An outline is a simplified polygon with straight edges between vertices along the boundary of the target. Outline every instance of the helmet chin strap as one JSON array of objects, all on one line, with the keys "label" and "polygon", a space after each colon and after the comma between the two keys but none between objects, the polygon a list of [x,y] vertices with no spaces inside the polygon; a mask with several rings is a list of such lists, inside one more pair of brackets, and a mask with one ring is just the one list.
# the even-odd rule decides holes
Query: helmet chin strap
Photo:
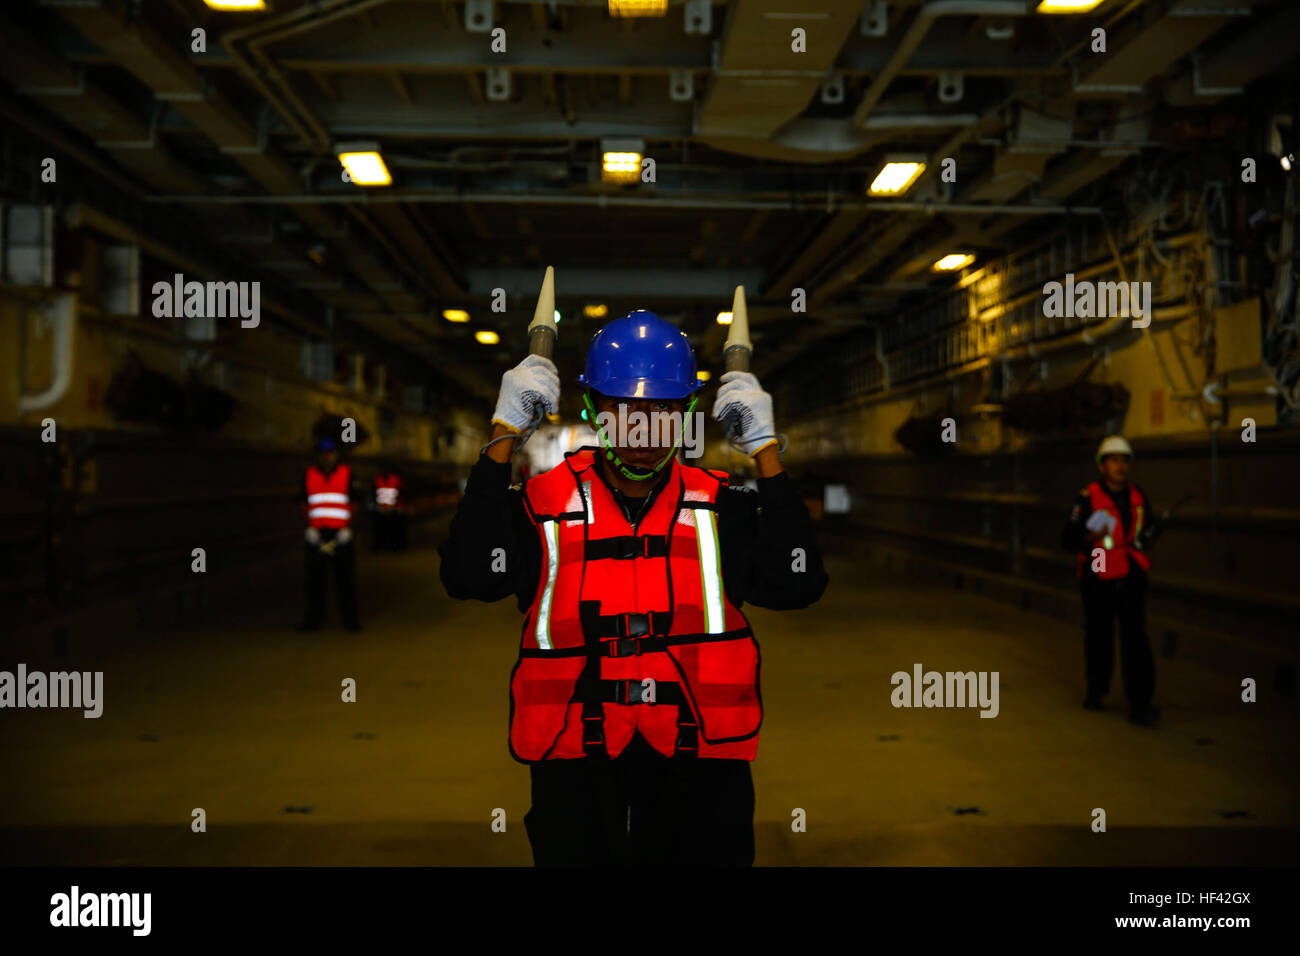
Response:
[{"label": "helmet chin strap", "polygon": [[[586,406],[582,413],[582,417],[594,426],[606,450],[605,457],[613,463],[624,477],[634,481],[643,481],[655,477],[675,456],[681,441],[681,437],[685,430],[684,425],[672,447],[658,464],[651,468],[626,464],[619,456],[599,420],[597,412],[588,393],[584,391],[583,400]],[[697,395],[692,398],[683,416],[689,416],[693,411],[698,400]]]}]

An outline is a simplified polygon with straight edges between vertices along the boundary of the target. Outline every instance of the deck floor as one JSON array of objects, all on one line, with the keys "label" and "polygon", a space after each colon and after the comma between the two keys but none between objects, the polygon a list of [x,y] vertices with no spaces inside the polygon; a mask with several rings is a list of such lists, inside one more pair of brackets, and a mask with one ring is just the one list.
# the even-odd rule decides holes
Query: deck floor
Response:
[{"label": "deck floor", "polygon": [[[506,751],[507,681],[518,640],[519,616],[511,603],[451,602],[440,588],[435,552],[423,547],[401,555],[359,555],[364,632],[352,636],[331,623],[319,635],[294,632],[301,583],[292,575],[265,581],[282,592],[215,609],[180,628],[72,635],[65,658],[43,645],[10,644],[30,669],[104,671],[104,714],[95,721],[66,710],[5,711],[5,745],[0,756],[0,864],[529,865],[531,857],[522,819],[529,806],[528,771]],[[1240,702],[1240,674],[1217,673],[1177,659],[1156,659],[1163,726],[1143,729],[1127,722],[1118,673],[1106,711],[1082,710],[1082,637],[1061,622],[953,588],[947,589],[832,558],[830,590],[815,608],[786,614],[747,608],[762,647],[765,720],[755,773],[758,865],[1219,865],[1295,863],[1300,842],[1300,754],[1293,701],[1271,699],[1262,674],[1259,704]],[[927,670],[998,671],[1000,713],[986,720],[974,709],[892,707],[890,675],[918,663]],[[341,681],[356,679],[357,703],[340,702]],[[191,832],[191,810],[206,811],[207,833]],[[1092,832],[1093,808],[1106,810],[1107,832]],[[504,834],[489,827],[496,808],[507,812]],[[795,808],[806,811],[806,833],[790,828]]]}]

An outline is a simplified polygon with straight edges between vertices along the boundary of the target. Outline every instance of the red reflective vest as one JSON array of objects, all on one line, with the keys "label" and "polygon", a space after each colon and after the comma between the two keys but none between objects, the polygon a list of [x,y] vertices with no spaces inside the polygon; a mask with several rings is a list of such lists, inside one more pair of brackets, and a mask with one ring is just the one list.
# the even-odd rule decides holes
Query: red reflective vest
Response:
[{"label": "red reflective vest", "polygon": [[510,750],[520,762],[620,754],[637,731],[662,754],[754,760],[762,717],[759,649],[744,614],[727,599],[722,580],[716,502],[726,475],[673,461],[665,484],[635,530],[594,468],[594,449],[585,448],[566,454],[564,463],[527,481],[522,491],[527,513],[540,538],[542,557],[537,591],[525,617],[519,658],[511,677]]},{"label": "red reflective vest", "polygon": [[1150,558],[1135,547],[1134,542],[1143,525],[1144,515],[1143,499],[1135,486],[1129,483],[1130,513],[1133,517],[1133,528],[1126,529],[1112,499],[1097,481],[1087,487],[1092,511],[1102,511],[1113,516],[1117,523],[1109,536],[1080,552],[1077,559],[1076,576],[1082,578],[1085,569],[1093,560],[1093,550],[1100,547],[1105,551],[1101,570],[1094,572],[1097,579],[1110,580],[1126,577],[1129,572],[1129,557],[1145,571],[1150,569]]},{"label": "red reflective vest", "polygon": [[374,478],[375,496],[376,502],[380,509],[396,509],[399,504],[400,490],[402,482],[399,476],[395,474],[379,474]]},{"label": "red reflective vest", "polygon": [[350,468],[346,465],[338,465],[326,477],[317,466],[313,465],[307,469],[306,486],[309,526],[317,528],[341,528],[350,524],[351,516],[351,506],[349,498]]}]

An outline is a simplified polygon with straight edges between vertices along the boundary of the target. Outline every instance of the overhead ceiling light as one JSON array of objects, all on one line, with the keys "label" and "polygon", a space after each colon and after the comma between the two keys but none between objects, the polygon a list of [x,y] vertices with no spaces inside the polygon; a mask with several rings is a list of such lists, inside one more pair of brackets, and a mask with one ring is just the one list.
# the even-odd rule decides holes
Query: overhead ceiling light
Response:
[{"label": "overhead ceiling light", "polygon": [[441,313],[447,321],[457,323],[465,323],[469,321],[470,317],[468,311],[457,309],[446,309]]},{"label": "overhead ceiling light", "polygon": [[583,313],[585,317],[595,319],[603,318],[608,313],[608,307],[604,304],[588,304],[584,306]]},{"label": "overhead ceiling light", "polygon": [[1104,0],[1043,0],[1036,9],[1036,13],[1059,14],[1088,12],[1101,4]]},{"label": "overhead ceiling light", "polygon": [[482,344],[489,345],[494,345],[500,342],[499,336],[496,332],[489,330],[480,330],[475,333],[476,341]]},{"label": "overhead ceiling light", "polygon": [[867,191],[872,195],[898,195],[906,191],[926,169],[926,162],[919,160],[907,160],[895,158],[886,160],[882,168],[870,185]]},{"label": "overhead ceiling light", "polygon": [[257,11],[265,9],[265,0],[204,0],[205,4],[212,9],[222,11]]},{"label": "overhead ceiling light", "polygon": [[975,255],[970,253],[950,253],[937,260],[932,266],[932,270],[937,272],[954,271],[965,268],[975,260]]},{"label": "overhead ceiling light", "polygon": [[697,379],[700,381],[706,381],[710,380],[711,376],[711,372],[707,370],[697,370]]},{"label": "overhead ceiling light", "polygon": [[608,0],[608,12],[611,17],[638,17],[663,16],[667,13],[668,0]]},{"label": "overhead ceiling light", "polygon": [[336,145],[339,161],[347,171],[353,183],[362,186],[385,186],[392,184],[392,178],[380,153],[377,143],[349,143]]},{"label": "overhead ceiling light", "polygon": [[718,312],[716,320],[718,325],[728,325],[732,323],[733,319],[733,312],[728,311],[726,312]]},{"label": "overhead ceiling light", "polygon": [[1284,171],[1290,172],[1295,162],[1294,154],[1288,154],[1280,158],[1280,163]]},{"label": "overhead ceiling light", "polygon": [[641,153],[629,152],[605,152],[603,156],[602,169],[602,181],[613,183],[638,182],[642,157]]},{"label": "overhead ceiling light", "polygon": [[640,181],[640,172],[645,146],[644,141],[640,139],[618,138],[606,138],[601,140],[602,160],[601,181],[609,183],[634,183]]}]

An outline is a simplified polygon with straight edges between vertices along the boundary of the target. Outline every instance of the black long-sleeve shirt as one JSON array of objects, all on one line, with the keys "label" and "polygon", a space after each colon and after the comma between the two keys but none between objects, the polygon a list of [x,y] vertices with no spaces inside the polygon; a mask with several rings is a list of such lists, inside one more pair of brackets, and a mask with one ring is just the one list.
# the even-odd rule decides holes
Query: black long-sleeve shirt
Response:
[{"label": "black long-sleeve shirt", "polygon": [[[1077,553],[1085,551],[1086,522],[1092,513],[1091,496],[1086,486],[1078,494],[1061,533],[1061,547],[1068,552]],[[1139,486],[1134,485],[1143,506],[1143,525],[1137,540],[1138,550],[1143,550],[1158,535],[1156,520],[1148,498]],[[1103,482],[1100,489],[1112,502],[1125,530],[1132,528],[1132,518],[1128,488],[1121,493],[1112,494]],[[1085,563],[1085,574],[1092,576],[1091,561]],[[1130,569],[1142,570],[1134,563],[1130,563]]]},{"label": "black long-sleeve shirt", "polygon": [[[738,607],[745,602],[774,610],[805,608],[820,598],[828,583],[814,526],[804,504],[785,473],[757,480],[757,492],[728,486],[720,489],[717,504],[723,583],[729,600]],[[528,519],[520,490],[509,486],[510,464],[494,462],[484,454],[471,471],[464,496],[452,521],[449,538],[439,547],[442,583],[452,598],[496,601],[515,594],[520,611],[525,611],[534,598],[541,571],[541,546],[535,529]],[[638,501],[614,494],[616,501],[635,518]],[[498,548],[504,549],[506,573],[494,572],[494,552]],[[795,548],[803,549],[805,565],[796,571]],[[597,472],[613,491],[609,483],[597,458]],[[662,478],[653,494],[664,486]],[[646,502],[642,514],[652,507]]]}]

